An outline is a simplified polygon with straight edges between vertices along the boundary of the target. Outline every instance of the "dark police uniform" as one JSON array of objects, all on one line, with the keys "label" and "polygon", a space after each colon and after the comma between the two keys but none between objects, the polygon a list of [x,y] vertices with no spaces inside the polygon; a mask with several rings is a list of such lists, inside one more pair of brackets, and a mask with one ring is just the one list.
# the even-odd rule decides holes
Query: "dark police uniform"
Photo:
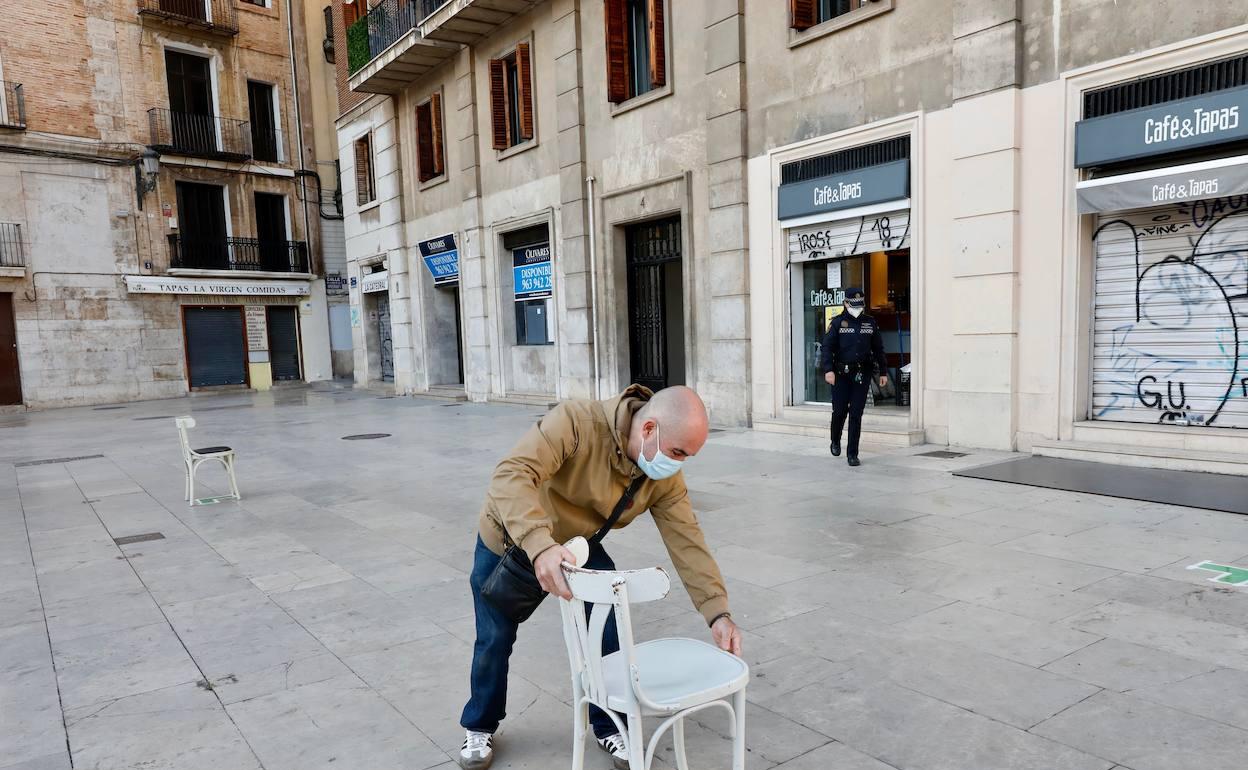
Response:
[{"label": "dark police uniform", "polygon": [[[861,420],[872,378],[888,372],[881,334],[877,322],[864,312],[856,318],[844,311],[833,319],[822,341],[820,362],[822,373],[834,372],[836,379],[832,393],[833,411],[831,422],[831,452],[839,457],[841,435],[847,415],[849,420],[848,459],[850,465],[859,465],[858,452],[861,429]],[[865,303],[865,297],[861,289],[849,289],[846,293],[846,303],[859,302]]]}]

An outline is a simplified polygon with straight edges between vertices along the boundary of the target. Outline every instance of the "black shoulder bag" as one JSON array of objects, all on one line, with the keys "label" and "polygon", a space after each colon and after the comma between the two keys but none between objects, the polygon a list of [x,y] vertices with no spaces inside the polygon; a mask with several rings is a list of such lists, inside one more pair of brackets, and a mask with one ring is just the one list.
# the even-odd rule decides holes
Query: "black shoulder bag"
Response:
[{"label": "black shoulder bag", "polygon": [[[511,621],[518,624],[528,619],[546,597],[547,592],[542,589],[534,568],[525,551],[513,542],[504,529],[503,533],[507,551],[487,578],[481,590],[482,596]],[[631,482],[617,503],[609,519],[589,540],[590,545],[599,543],[606,535],[630,505],[636,492],[647,476],[641,475]]]}]

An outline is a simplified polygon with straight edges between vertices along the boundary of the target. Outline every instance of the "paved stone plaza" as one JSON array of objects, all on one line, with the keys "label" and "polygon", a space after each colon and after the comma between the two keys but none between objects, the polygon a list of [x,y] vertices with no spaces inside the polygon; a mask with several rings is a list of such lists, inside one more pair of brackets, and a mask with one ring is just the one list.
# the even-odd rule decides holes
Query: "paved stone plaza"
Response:
[{"label": "paved stone plaza", "polygon": [[[167,768],[174,770],[417,770],[454,767],[474,631],[467,579],[477,514],[492,465],[541,410],[531,407],[458,404],[323,387],[0,416],[0,769]],[[725,575],[750,666],[747,767],[800,770],[1243,770],[1248,748],[1248,588],[1218,587],[1194,562],[1248,565],[1248,520],[1233,515],[954,478],[949,470],[998,458],[979,451],[954,461],[914,456],[923,449],[866,454],[859,470],[828,458],[823,440],[717,431],[687,473],[695,506]],[[522,630],[512,668],[509,716],[499,737],[496,767],[547,770],[568,766],[571,725],[568,672],[555,602],[549,600]],[[173,415],[196,416],[195,445],[232,444],[237,450],[242,501],[187,508]],[[678,585],[666,601],[637,608],[638,637],[710,636]],[[608,537],[607,548],[621,567],[670,566],[655,528],[645,519]],[[716,711],[689,731],[694,770],[728,767],[727,721]],[[205,465],[201,496],[225,491],[220,468]],[[113,539],[155,532],[164,538],[118,546]],[[590,748],[590,768],[609,768],[606,755]],[[343,441],[343,435],[391,433],[379,440]]]}]

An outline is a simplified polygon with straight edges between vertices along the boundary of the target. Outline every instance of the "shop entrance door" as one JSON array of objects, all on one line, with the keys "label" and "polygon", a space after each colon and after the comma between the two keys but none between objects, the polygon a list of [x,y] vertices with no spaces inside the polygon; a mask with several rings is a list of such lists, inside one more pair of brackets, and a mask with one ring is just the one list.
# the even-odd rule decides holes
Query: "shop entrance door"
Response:
[{"label": "shop entrance door", "polygon": [[685,384],[684,325],[684,300],[681,257],[681,221],[679,216],[632,226],[626,229],[626,258],[630,363],[630,380],[656,391],[669,386]]},{"label": "shop entrance door", "polygon": [[22,397],[13,304],[11,293],[0,293],[0,405],[22,404]]},{"label": "shop entrance door", "polygon": [[270,306],[267,311],[267,320],[272,378],[276,381],[294,381],[301,379],[297,316],[296,307]]},{"label": "shop entrance door", "polygon": [[247,383],[247,349],[242,306],[184,308],[184,321],[190,385],[194,388],[227,385],[239,385]]},{"label": "shop entrance door", "polygon": [[389,293],[385,292],[377,293],[377,317],[379,337],[379,351],[381,379],[386,382],[394,382],[394,362]]}]

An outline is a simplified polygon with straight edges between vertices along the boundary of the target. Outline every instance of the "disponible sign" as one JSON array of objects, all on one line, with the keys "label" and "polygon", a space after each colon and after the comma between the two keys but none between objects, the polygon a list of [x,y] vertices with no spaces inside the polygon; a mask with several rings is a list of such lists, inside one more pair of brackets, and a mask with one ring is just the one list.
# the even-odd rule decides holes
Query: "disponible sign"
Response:
[{"label": "disponible sign", "polygon": [[1077,186],[1078,209],[1080,213],[1120,211],[1248,193],[1248,155],[1239,157],[1086,181]]},{"label": "disponible sign", "polygon": [[552,274],[551,251],[549,243],[513,250],[513,275],[515,300],[544,298],[552,296]]},{"label": "disponible sign", "polygon": [[1076,168],[1083,168],[1143,158],[1183,150],[1211,146],[1248,139],[1248,87],[1241,87],[1146,108],[1080,121],[1076,126]]},{"label": "disponible sign", "polygon": [[831,212],[903,199],[909,197],[909,160],[900,160],[835,175],[783,185],[778,190],[778,218],[782,220],[822,213]]},{"label": "disponible sign", "polygon": [[124,279],[129,293],[223,295],[298,296],[305,296],[309,294],[309,283],[305,281],[261,281],[188,278],[176,278],[160,276],[142,276],[126,275]]},{"label": "disponible sign", "polygon": [[442,237],[419,242],[418,246],[421,256],[434,279],[435,285],[456,282],[458,278],[458,253],[455,238],[452,233]]}]

